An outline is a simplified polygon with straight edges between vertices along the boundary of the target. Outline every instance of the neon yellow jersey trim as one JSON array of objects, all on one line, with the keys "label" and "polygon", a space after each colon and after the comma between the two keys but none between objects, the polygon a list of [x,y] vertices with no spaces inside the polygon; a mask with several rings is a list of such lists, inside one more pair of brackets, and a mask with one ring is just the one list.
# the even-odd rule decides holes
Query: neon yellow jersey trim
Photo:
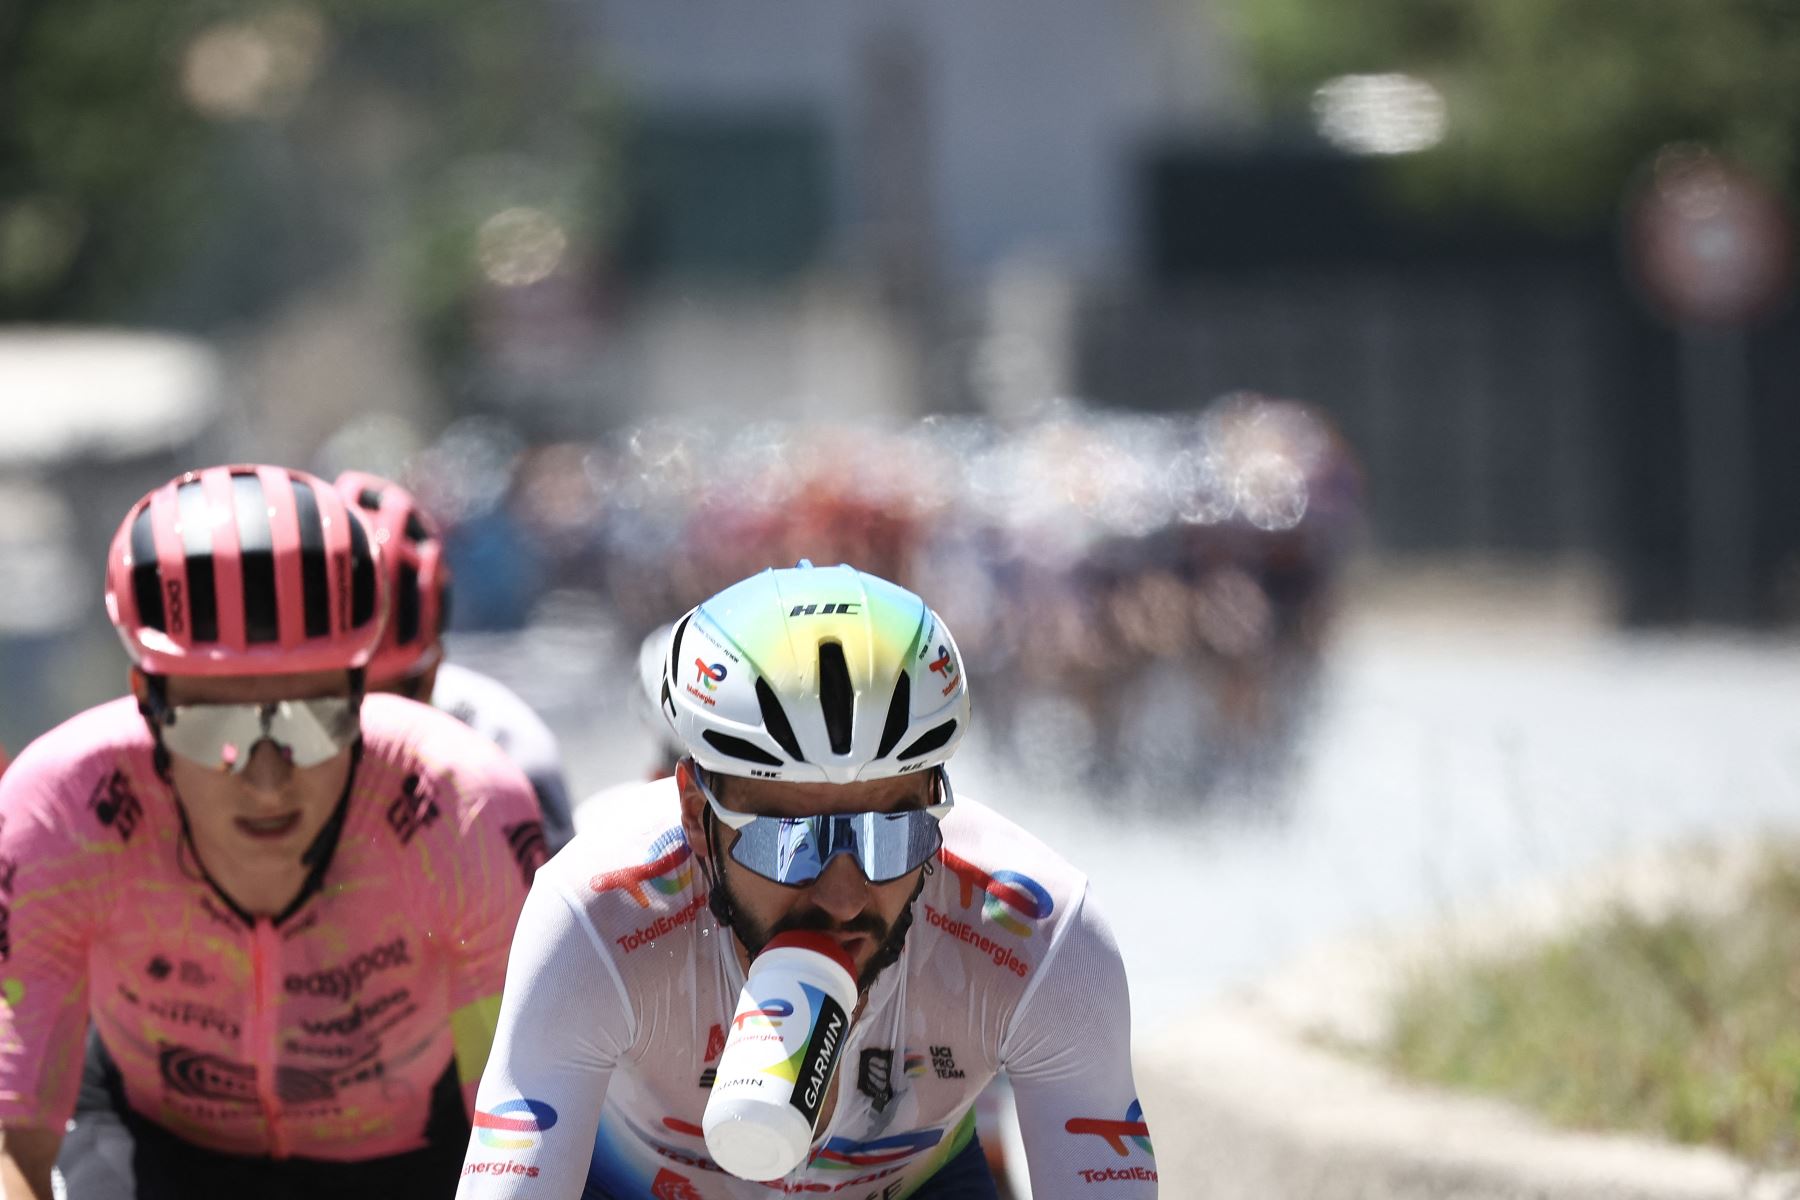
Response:
[{"label": "neon yellow jersey trim", "polygon": [[502,998],[498,993],[477,1000],[453,1012],[450,1019],[456,1065],[460,1081],[467,1086],[478,1083],[485,1068],[497,1030]]}]

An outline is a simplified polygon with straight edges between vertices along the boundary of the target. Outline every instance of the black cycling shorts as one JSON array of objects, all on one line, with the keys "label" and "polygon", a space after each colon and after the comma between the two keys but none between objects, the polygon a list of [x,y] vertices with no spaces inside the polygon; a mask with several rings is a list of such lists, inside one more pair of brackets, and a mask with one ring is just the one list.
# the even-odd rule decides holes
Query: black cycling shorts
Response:
[{"label": "black cycling shorts", "polygon": [[393,1200],[448,1200],[456,1191],[470,1131],[453,1063],[434,1087],[424,1149],[390,1157],[355,1162],[240,1156],[196,1146],[131,1109],[125,1100],[120,1072],[97,1035],[90,1031],[82,1083],[72,1124],[57,1161],[69,1200]]}]

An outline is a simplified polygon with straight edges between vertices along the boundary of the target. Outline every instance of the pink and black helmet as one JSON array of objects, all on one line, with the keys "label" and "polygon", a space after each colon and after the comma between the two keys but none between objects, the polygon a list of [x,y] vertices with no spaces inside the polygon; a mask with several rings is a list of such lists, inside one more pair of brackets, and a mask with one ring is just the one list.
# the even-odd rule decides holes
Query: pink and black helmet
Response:
[{"label": "pink and black helmet", "polygon": [[439,527],[408,490],[384,477],[357,471],[342,472],[334,485],[345,502],[361,510],[374,532],[387,591],[392,599],[392,612],[380,644],[368,666],[369,680],[377,686],[428,670],[442,658],[441,636],[447,618],[451,573],[444,555]]},{"label": "pink and black helmet", "polygon": [[113,538],[107,562],[107,611],[133,661],[147,674],[229,676],[366,668],[380,640],[388,600],[373,541],[362,520],[331,486],[305,472],[269,465],[232,465],[185,473],[135,503]]}]

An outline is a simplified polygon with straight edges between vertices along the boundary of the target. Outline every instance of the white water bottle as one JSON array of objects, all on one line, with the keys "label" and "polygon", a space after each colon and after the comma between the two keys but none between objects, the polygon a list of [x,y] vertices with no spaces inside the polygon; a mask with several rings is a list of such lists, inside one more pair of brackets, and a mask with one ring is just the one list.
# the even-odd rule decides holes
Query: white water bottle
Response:
[{"label": "white water bottle", "polygon": [[702,1123],[707,1150],[720,1167],[740,1178],[765,1182],[783,1177],[806,1160],[819,1116],[849,1032],[857,994],[851,961],[836,941],[819,933],[789,933],[773,938],[751,964],[720,1060]]}]

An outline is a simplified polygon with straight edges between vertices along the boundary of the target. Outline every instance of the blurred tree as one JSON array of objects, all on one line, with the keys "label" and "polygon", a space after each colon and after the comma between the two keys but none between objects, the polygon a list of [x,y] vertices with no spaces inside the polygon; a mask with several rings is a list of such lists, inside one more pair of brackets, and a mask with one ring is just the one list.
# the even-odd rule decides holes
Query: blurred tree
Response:
[{"label": "blurred tree", "polygon": [[572,262],[596,239],[607,214],[611,136],[607,95],[587,63],[592,48],[564,24],[573,11],[551,0],[305,0],[256,6],[224,0],[162,0],[145,6],[104,0],[10,0],[0,6],[0,320],[138,320],[205,330],[256,317],[306,284],[356,264],[379,260],[402,269],[423,327],[454,325],[506,246],[483,245],[479,231],[498,213],[522,207],[547,216]]},{"label": "blurred tree", "polygon": [[1293,116],[1328,78],[1349,73],[1405,72],[1433,83],[1448,101],[1448,136],[1440,150],[1397,160],[1396,179],[1416,200],[1490,199],[1553,226],[1587,225],[1616,211],[1622,186],[1658,147],[1679,139],[1705,143],[1791,193],[1800,149],[1800,7],[1791,0],[1498,0],[1360,0],[1225,0],[1231,20],[1275,109]]}]

